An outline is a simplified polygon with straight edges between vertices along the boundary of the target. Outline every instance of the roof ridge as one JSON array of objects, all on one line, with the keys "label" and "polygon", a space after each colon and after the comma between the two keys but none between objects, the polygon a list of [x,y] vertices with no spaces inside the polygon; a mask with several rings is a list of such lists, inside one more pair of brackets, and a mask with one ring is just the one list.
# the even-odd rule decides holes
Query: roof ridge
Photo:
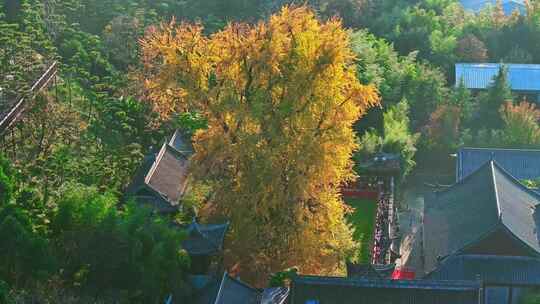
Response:
[{"label": "roof ridge", "polygon": [[170,151],[172,153],[179,157],[181,157],[187,160],[190,158],[182,151],[176,149],[175,147],[168,143],[165,143],[166,147],[166,149]]},{"label": "roof ridge", "polygon": [[496,178],[495,173],[495,162],[493,159],[489,161],[491,169],[492,181],[494,189],[495,199],[497,207],[499,221],[502,221],[502,209],[500,203],[498,191]]},{"label": "roof ridge", "polygon": [[[226,230],[225,231],[222,238],[220,239],[221,241],[220,243],[218,240],[214,240],[207,235],[207,233],[203,233],[201,230],[201,234],[203,234],[206,240],[214,246],[216,250],[219,250],[221,247],[221,243],[222,243],[226,233],[228,229],[228,223],[224,224],[218,228],[223,228],[224,226]],[[215,229],[211,229],[214,230],[218,230],[217,228]]]},{"label": "roof ridge", "polygon": [[[219,250],[221,249],[221,245],[219,241],[218,240],[214,240],[210,237],[209,236],[207,232],[202,229],[203,228],[199,222],[194,219],[194,220],[190,225],[199,235],[203,237],[204,240],[213,246],[215,250]],[[215,226],[216,227],[212,227],[212,231],[221,229],[222,228],[228,229],[230,223],[227,221],[226,223],[220,224],[211,224]],[[226,230],[223,236],[223,238],[226,233]]]},{"label": "roof ridge", "polygon": [[149,182],[156,170],[158,165],[163,157],[165,153],[166,149],[167,143],[163,143],[162,147],[158,153],[155,160],[150,169],[145,177],[145,183],[148,184]]},{"label": "roof ridge", "polygon": [[436,195],[444,193],[451,191],[454,187],[464,184],[469,180],[471,179],[484,169],[484,167],[489,166],[490,161],[487,161],[483,164],[477,169],[472,173],[470,174],[453,184],[449,187],[445,189],[432,192]]},{"label": "roof ridge", "polygon": [[228,276],[227,271],[224,271],[224,273],[222,277],[218,291],[214,300],[214,304],[218,304],[219,303],[218,300],[222,291],[223,285],[226,277]]},{"label": "roof ridge", "polygon": [[[536,198],[540,200],[540,194],[522,184],[519,180],[507,171],[500,165],[496,162],[498,161],[493,160],[494,164],[495,167],[504,175],[510,179],[513,183],[524,191],[530,194]],[[536,207],[536,205],[532,205],[534,206],[529,206],[532,207]]]},{"label": "roof ridge", "polygon": [[176,129],[168,143],[169,143],[169,145],[173,146],[174,141],[176,138],[178,133],[180,132],[179,129]]},{"label": "roof ridge", "polygon": [[157,195],[164,200],[168,202],[173,206],[173,202],[174,203],[176,202],[171,201],[171,199],[165,194],[156,189],[150,185],[150,184],[146,183],[139,188],[139,189],[146,188],[146,189],[151,191],[152,192],[156,195]]},{"label": "roof ridge", "polygon": [[416,287],[425,288],[434,285],[436,285],[449,288],[459,286],[471,287],[480,285],[479,281],[463,280],[427,280],[421,279],[405,280],[401,280],[374,278],[356,278],[325,276],[302,275],[298,275],[292,280],[297,282],[325,284],[326,283],[340,283],[350,285],[365,283],[374,283],[387,284],[394,288],[407,288]]},{"label": "roof ridge", "polygon": [[492,254],[462,254],[458,255],[454,255],[450,257],[448,257],[448,260],[462,258],[460,259],[465,259],[469,258],[485,260],[494,259],[520,260],[525,260],[536,261],[540,262],[540,258],[536,257],[522,256],[497,255]]},{"label": "roof ridge", "polygon": [[503,223],[503,228],[506,232],[510,234],[510,236],[526,247],[531,253],[533,252],[537,255],[535,256],[540,256],[540,252],[532,246],[526,241],[524,240],[511,230],[511,228],[504,224]]}]

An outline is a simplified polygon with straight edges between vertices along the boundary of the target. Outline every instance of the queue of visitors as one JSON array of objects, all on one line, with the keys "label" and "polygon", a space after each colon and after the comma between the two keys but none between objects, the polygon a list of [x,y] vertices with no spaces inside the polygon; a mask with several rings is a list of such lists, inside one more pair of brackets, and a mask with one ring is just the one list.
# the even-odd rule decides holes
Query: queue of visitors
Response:
[{"label": "queue of visitors", "polygon": [[389,217],[390,213],[391,203],[390,195],[385,192],[381,192],[380,199],[379,199],[374,232],[374,240],[372,254],[372,264],[386,264],[386,255],[390,246],[391,242],[389,235]]}]

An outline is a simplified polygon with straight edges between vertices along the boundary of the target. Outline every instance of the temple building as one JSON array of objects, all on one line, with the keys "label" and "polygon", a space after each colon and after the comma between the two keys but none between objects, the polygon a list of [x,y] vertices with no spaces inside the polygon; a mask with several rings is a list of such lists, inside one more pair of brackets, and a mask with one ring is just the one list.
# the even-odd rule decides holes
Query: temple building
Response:
[{"label": "temple building", "polygon": [[190,146],[182,136],[181,131],[177,130],[169,141],[164,143],[161,148],[157,153],[151,153],[146,156],[134,179],[127,189],[125,195],[127,199],[133,199],[138,203],[152,206],[158,213],[163,214],[176,213],[181,207],[180,202],[186,191],[188,183],[188,176],[189,158],[193,152]]},{"label": "temple building", "polygon": [[199,224],[195,219],[187,228],[186,226],[185,229],[188,235],[186,239],[182,241],[182,248],[188,252],[191,260],[191,274],[196,275],[212,275],[223,271],[223,246],[225,237],[229,227],[229,223],[221,224]]},{"label": "temple building", "polygon": [[424,272],[429,273],[440,267],[446,258],[457,255],[480,255],[540,257],[540,244],[538,236],[538,214],[536,207],[540,201],[540,196],[535,192],[527,188],[492,160],[486,163],[476,171],[444,191],[436,192],[425,198],[423,226],[423,243],[422,257],[424,261]]},{"label": "temple building", "polygon": [[289,288],[283,287],[268,288],[262,289],[252,287],[238,278],[234,278],[225,271],[222,276],[209,280],[199,287],[190,303],[197,304],[270,304],[286,304],[289,293]]}]

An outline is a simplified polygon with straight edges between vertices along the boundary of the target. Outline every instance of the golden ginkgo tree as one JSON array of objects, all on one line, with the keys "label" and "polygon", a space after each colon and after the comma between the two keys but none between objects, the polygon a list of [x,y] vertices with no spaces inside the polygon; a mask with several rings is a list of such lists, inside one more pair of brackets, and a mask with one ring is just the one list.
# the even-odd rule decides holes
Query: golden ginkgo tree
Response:
[{"label": "golden ginkgo tree", "polygon": [[226,258],[226,266],[237,265],[243,278],[259,284],[267,279],[269,273],[297,265],[302,273],[333,273],[354,246],[350,229],[344,219],[346,208],[339,194],[339,186],[353,177],[351,156],[356,147],[356,139],[352,126],[367,110],[380,102],[375,87],[360,84],[356,77],[354,65],[355,57],[349,47],[349,35],[338,19],[321,23],[307,7],[286,7],[266,21],[254,25],[231,24],[221,31],[206,37],[200,25],[171,23],[149,30],[141,42],[145,94],[164,120],[174,113],[195,110],[208,120],[208,128],[195,134],[194,176],[212,182],[214,195],[203,211],[203,216],[228,218],[232,223],[228,238]]}]

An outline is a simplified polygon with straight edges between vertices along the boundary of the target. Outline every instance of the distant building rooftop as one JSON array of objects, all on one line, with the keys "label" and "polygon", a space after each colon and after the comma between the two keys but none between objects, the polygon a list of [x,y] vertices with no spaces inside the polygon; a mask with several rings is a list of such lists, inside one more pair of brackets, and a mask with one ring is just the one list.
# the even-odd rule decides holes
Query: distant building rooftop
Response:
[{"label": "distant building rooftop", "polygon": [[366,159],[361,161],[358,166],[361,174],[370,175],[391,174],[395,174],[399,173],[401,169],[400,162],[401,159],[399,154],[394,154],[388,153],[380,152]]},{"label": "distant building rooftop", "polygon": [[479,148],[466,148],[459,149],[457,154],[456,173],[456,178],[458,182],[471,174],[491,160],[493,160],[506,171],[519,180],[528,179],[535,179],[540,178],[540,150],[513,149]]},{"label": "distant building rooftop", "polygon": [[[468,89],[486,89],[493,81],[494,77],[498,74],[502,64],[492,63],[457,63],[455,66],[455,71],[456,87],[462,80]],[[508,79],[511,89],[515,91],[532,92],[540,92],[540,65],[536,64],[504,64],[508,69]]]},{"label": "distant building rooftop", "polygon": [[[497,3],[497,0],[461,0],[460,2],[465,9],[477,13],[483,9],[489,6],[495,7]],[[523,0],[502,0],[502,5],[505,15],[510,15],[516,10],[522,14],[526,12],[525,1]]]}]

